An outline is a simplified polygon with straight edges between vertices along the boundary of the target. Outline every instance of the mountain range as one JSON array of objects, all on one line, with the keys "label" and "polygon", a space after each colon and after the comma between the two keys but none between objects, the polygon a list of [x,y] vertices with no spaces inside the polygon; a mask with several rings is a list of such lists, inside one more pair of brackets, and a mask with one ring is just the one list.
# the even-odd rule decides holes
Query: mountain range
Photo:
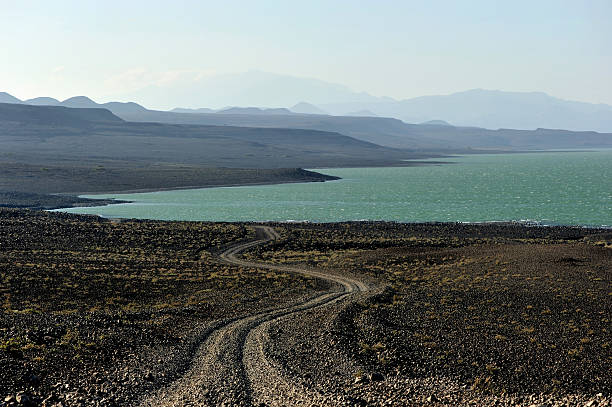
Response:
[{"label": "mountain range", "polygon": [[[612,105],[570,101],[556,98],[541,92],[508,92],[497,90],[474,89],[447,95],[425,96],[401,100],[385,97],[376,97],[363,92],[355,92],[345,86],[313,79],[255,71],[234,74],[212,75],[158,85],[151,85],[137,91],[120,95],[121,100],[137,100],[149,106],[161,100],[166,104],[184,107],[171,110],[176,113],[216,113],[227,110],[231,113],[258,114],[253,107],[274,108],[266,113],[297,113],[304,114],[381,117],[396,118],[408,123],[420,123],[435,120],[442,120],[457,126],[493,129],[514,129],[531,130],[542,128],[584,131],[612,132]],[[39,105],[60,105],[68,107],[94,107],[94,102],[84,97],[75,97],[61,102],[52,98],[44,97],[24,101],[24,103]],[[101,105],[114,112],[137,113],[146,110],[140,104],[111,102]],[[18,103],[22,101],[7,94],[0,93],[0,103]],[[252,109],[240,112],[231,109]]]},{"label": "mountain range", "polygon": [[123,100],[137,100],[147,105],[178,106],[198,108],[205,107],[218,109],[227,106],[288,107],[303,101],[318,106],[325,103],[376,102],[394,101],[385,97],[379,98],[363,92],[355,92],[343,85],[328,82],[312,78],[306,78],[254,70],[246,72],[206,75],[182,76],[173,81],[150,85],[138,90],[121,93],[116,96]]},{"label": "mountain range", "polygon": [[138,91],[119,95],[122,100],[137,100],[147,105],[154,105],[159,101],[176,106],[217,108],[230,106],[289,107],[306,101],[312,108],[293,110],[300,113],[344,115],[367,111],[377,116],[396,118],[409,123],[419,123],[432,120],[444,120],[457,126],[480,127],[492,129],[507,128],[532,130],[539,128],[612,132],[612,105],[568,101],[539,92],[508,92],[497,90],[474,89],[447,95],[424,96],[399,100],[388,97],[377,97],[364,92],[355,92],[345,86],[314,79],[256,71],[241,73],[205,76],[159,85],[152,85]]},{"label": "mountain range", "polygon": [[122,102],[111,102],[99,104],[85,96],[76,96],[62,101],[49,97],[38,97],[26,100],[21,100],[5,92],[0,92],[0,103],[24,104],[38,106],[58,106],[74,108],[105,108],[114,113],[117,112],[131,112],[131,113],[148,110],[137,103],[131,102],[124,103]]},{"label": "mountain range", "polygon": [[345,165],[353,166],[365,163],[380,165],[393,163],[400,164],[403,158],[416,156],[333,132],[304,129],[284,129],[186,124],[181,125],[149,122],[130,122],[122,119],[104,108],[70,108],[63,106],[35,106],[24,104],[0,104],[0,144],[2,148],[2,158],[32,164],[78,162],[80,166],[89,163],[123,163],[122,166],[134,166],[146,164],[173,164],[241,168],[285,168]]},{"label": "mountain range", "polygon": [[[77,96],[60,102],[51,98],[39,98],[22,101],[6,93],[0,93],[0,99],[15,104],[50,104],[58,107],[106,109],[128,122],[153,122],[180,125],[230,126],[256,128],[299,129],[337,133],[360,140],[386,147],[415,151],[442,152],[464,152],[474,149],[518,150],[539,149],[567,149],[612,147],[612,138],[611,134],[588,131],[574,131],[540,128],[533,130],[509,129],[499,129],[495,130],[469,126],[454,126],[444,120],[434,119],[418,124],[412,124],[390,117],[376,117],[372,111],[363,111],[341,116],[318,114],[297,113],[287,108],[230,107],[216,110],[208,109],[175,109],[171,111],[162,111],[150,110],[138,104],[131,102],[126,103],[114,102],[99,104],[84,96]],[[316,111],[316,107],[303,102],[297,105],[298,109]]]},{"label": "mountain range", "polygon": [[444,120],[458,126],[482,127],[492,129],[506,128],[521,129],[547,128],[573,130],[586,130],[608,132],[612,132],[612,106],[606,105],[569,101],[553,97],[541,92],[506,92],[494,90],[476,89],[449,95],[426,96],[398,101],[369,103],[365,102],[323,104],[321,108],[333,114],[337,114],[351,111],[368,110],[379,116],[392,117],[411,123],[416,123],[434,120]]}]

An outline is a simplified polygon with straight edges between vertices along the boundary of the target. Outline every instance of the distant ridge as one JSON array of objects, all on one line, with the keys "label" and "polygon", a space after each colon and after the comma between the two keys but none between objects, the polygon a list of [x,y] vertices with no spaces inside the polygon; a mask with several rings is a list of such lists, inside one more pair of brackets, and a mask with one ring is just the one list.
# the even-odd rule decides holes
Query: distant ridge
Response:
[{"label": "distant ridge", "polygon": [[[207,114],[189,114],[174,112],[149,110],[136,103],[111,102],[99,104],[84,96],[66,99],[59,105],[70,104],[74,106],[108,109],[123,120],[135,122],[151,122],[188,125],[233,126],[257,128],[300,129],[338,133],[364,141],[387,147],[423,151],[471,151],[475,149],[522,150],[538,149],[610,148],[612,144],[612,134],[603,132],[548,129],[544,126],[538,126],[536,130],[524,130],[507,127],[496,130],[471,126],[458,125],[455,120],[451,120],[445,115],[435,115],[431,120],[421,121],[421,124],[412,124],[390,117],[362,116],[369,112],[355,111],[360,116],[339,116],[296,113],[284,108],[269,109],[256,107],[228,107],[215,112],[204,111]],[[514,95],[516,100],[530,99],[549,100],[550,96],[535,93]],[[1,97],[17,105],[24,103],[6,93],[0,93]],[[489,95],[487,91],[466,92],[481,97],[483,92]],[[479,104],[467,105],[467,111],[478,108]],[[449,119],[453,124],[437,119],[439,116]],[[602,112],[612,108],[602,104]],[[492,97],[498,97],[500,92],[493,92]],[[529,111],[538,109],[531,107]],[[466,95],[459,95],[460,99]],[[203,113],[199,109],[194,111]]]},{"label": "distant ridge", "polygon": [[361,110],[353,112],[346,113],[345,116],[351,116],[370,117],[379,117],[378,115],[366,109],[367,110]]},{"label": "distant ridge", "polygon": [[0,103],[12,103],[19,104],[23,102],[19,99],[5,92],[0,92]]},{"label": "distant ridge", "polygon": [[492,130],[481,128],[434,124],[409,124],[396,119],[386,117],[342,116],[303,114],[267,114],[257,109],[248,114],[243,110],[233,110],[225,109],[225,113],[189,114],[149,110],[133,114],[118,114],[125,120],[136,122],[155,122],[190,125],[229,126],[288,129],[302,129],[335,132],[361,140],[388,147],[424,151],[459,151],[468,152],[477,149],[497,150],[558,149],[612,147],[612,134],[555,130]]},{"label": "distant ridge", "polygon": [[146,111],[147,109],[137,103],[131,102],[111,102],[100,104],[85,96],[77,96],[69,98],[61,102],[56,99],[49,97],[39,97],[23,101],[5,92],[0,92],[0,103],[24,104],[38,106],[60,106],[72,108],[102,108],[107,109],[116,114],[122,114],[142,112]]},{"label": "distant ridge", "polygon": [[[132,166],[167,164],[181,164],[211,167],[254,168],[287,168],[374,164],[399,163],[409,155],[403,151],[384,147],[335,132],[290,128],[260,128],[224,125],[219,126],[168,124],[156,122],[126,122],[104,108],[69,108],[61,106],[35,106],[23,104],[0,104],[0,151],[40,168],[43,162],[49,163],[68,162],[81,164],[85,162],[103,164],[109,161],[109,166],[117,164]],[[188,119],[209,116],[205,114],[196,115],[162,112],[168,114]],[[262,115],[258,117],[270,118],[299,116]],[[219,115],[230,119],[241,115],[230,115]]]},{"label": "distant ridge", "polygon": [[220,110],[215,113],[222,114],[235,114],[258,115],[288,115],[295,114],[288,109],[284,108],[269,108],[247,107],[232,107]]},{"label": "distant ridge", "polygon": [[429,125],[442,126],[446,126],[453,127],[451,124],[443,120],[431,120],[419,124],[424,125]]},{"label": "distant ridge", "polygon": [[[265,92],[274,84],[282,94],[279,100],[303,99],[289,109],[275,111],[256,107],[237,108],[246,110],[238,111],[231,107],[220,109],[223,113],[259,115],[288,114],[292,112],[298,114],[311,114],[348,115],[375,116],[399,119],[407,123],[423,123],[441,118],[457,127],[479,127],[489,129],[508,129],[531,130],[546,128],[580,131],[612,132],[612,106],[604,104],[585,103],[560,99],[541,92],[510,92],[497,90],[475,89],[444,95],[425,96],[402,100],[385,97],[374,97],[366,94],[351,92],[348,88],[318,81],[259,72],[251,72],[244,75],[227,75],[217,78],[222,82],[214,83],[213,79],[207,79],[204,89],[213,88],[220,92],[232,88],[231,93],[213,103],[221,103],[229,97],[237,97],[232,103],[239,103],[241,99],[237,95],[244,95],[248,88],[255,94]],[[99,104],[81,95],[56,104],[51,97],[42,103],[38,102],[38,98],[31,100],[32,104],[54,104],[73,107],[105,107],[117,114],[147,111],[144,107],[136,104]],[[188,103],[196,97],[204,103],[211,98],[209,94],[205,99],[198,88],[184,89],[185,94],[173,95]],[[176,108],[173,113],[214,113],[220,110]],[[0,103],[24,103],[5,92],[0,92]],[[291,106],[291,104],[271,104],[267,106]],[[319,102],[325,97],[330,102]],[[302,100],[313,100],[314,104]],[[139,100],[147,99],[144,94]],[[259,106],[255,103],[245,106]]]},{"label": "distant ridge", "polygon": [[190,113],[194,114],[203,113],[212,113],[216,112],[216,110],[208,108],[200,108],[196,109],[186,108],[175,108],[171,110],[171,112],[178,113]]},{"label": "distant ridge", "polygon": [[327,115],[329,114],[325,111],[312,104],[305,102],[300,102],[290,108],[291,111],[296,113],[305,114]]},{"label": "distant ridge", "polygon": [[99,105],[89,98],[85,96],[76,96],[65,100],[59,105],[74,108],[87,108],[96,107]]},{"label": "distant ridge", "polygon": [[148,110],[144,107],[134,102],[107,102],[109,103],[99,104],[96,106],[109,109],[112,112],[116,114],[132,113],[143,112]]},{"label": "distant ridge", "polygon": [[122,123],[124,121],[106,109],[100,108],[83,108],[77,109],[60,106],[35,106],[24,104],[8,104],[0,103],[0,121],[11,122],[17,122],[29,124],[57,126],[82,126],[88,123],[96,123],[107,122]]},{"label": "distant ridge", "polygon": [[122,94],[122,99],[136,100],[148,103],[157,100],[171,106],[206,106],[210,107],[235,106],[283,106],[290,107],[302,101],[306,101],[320,107],[322,103],[339,102],[381,102],[390,101],[394,99],[377,97],[361,92],[355,92],[345,86],[328,82],[313,78],[299,77],[281,74],[252,70],[246,72],[205,75],[193,80],[186,80],[171,85],[161,84],[150,85],[140,89]]},{"label": "distant ridge", "polygon": [[377,103],[365,102],[333,103],[319,105],[333,114],[342,114],[348,111],[370,110],[380,116],[396,118],[411,123],[424,123],[441,117],[456,126],[477,127],[492,129],[511,129],[534,130],[538,128],[549,128],[582,131],[612,132],[612,106],[608,105],[570,101],[556,98],[541,92],[510,92],[497,90],[474,89],[447,95],[423,96],[405,100]]},{"label": "distant ridge", "polygon": [[[612,106],[602,104],[577,102],[554,97],[541,92],[520,92],[480,89],[473,89],[455,93],[400,99],[373,96],[363,92],[356,92],[345,86],[309,78],[255,71],[241,73],[212,75],[174,85],[150,86],[123,96],[132,100],[149,101],[162,100],[166,103],[194,106],[292,106],[304,100],[331,115],[343,115],[347,113],[367,110],[381,117],[396,118],[409,123],[420,123],[441,118],[457,126],[480,127],[492,129],[506,128],[532,130],[539,128],[551,128],[586,131],[612,132]],[[298,113],[322,114],[318,112],[290,109]]]},{"label": "distant ridge", "polygon": [[38,98],[29,99],[24,101],[23,103],[26,104],[40,106],[56,106],[61,104],[62,103],[58,100],[54,98],[48,97],[36,97]]}]

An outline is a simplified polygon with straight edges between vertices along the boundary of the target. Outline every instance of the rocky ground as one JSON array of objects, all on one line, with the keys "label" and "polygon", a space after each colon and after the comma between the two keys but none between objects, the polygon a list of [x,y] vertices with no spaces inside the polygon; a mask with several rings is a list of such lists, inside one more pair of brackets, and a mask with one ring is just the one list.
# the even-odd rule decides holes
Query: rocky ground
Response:
[{"label": "rocky ground", "polygon": [[548,228],[519,225],[404,224],[373,222],[326,224],[276,224],[272,228],[246,224],[137,221],[114,222],[91,217],[0,208],[0,406],[239,405],[348,405],[540,405],[610,406],[610,342],[612,235],[609,231],[568,227]]},{"label": "rocky ground", "polygon": [[0,405],[98,405],[103,406],[132,404],[153,390],[170,384],[187,369],[201,341],[218,325],[226,321],[285,304],[324,289],[326,285],[317,280],[269,270],[257,270],[232,266],[217,260],[217,253],[231,242],[254,238],[254,232],[242,225],[170,222],[113,222],[92,217],[18,210],[2,209],[0,213]]},{"label": "rocky ground", "polygon": [[293,376],[306,377],[311,387],[327,389],[358,405],[610,405],[612,354],[610,350],[612,304],[610,286],[612,267],[611,234],[607,231],[576,228],[546,228],[517,225],[470,225],[448,224],[410,225],[379,223],[348,223],[331,225],[277,225],[283,237],[271,245],[255,247],[249,256],[280,264],[304,264],[331,272],[365,276],[378,283],[383,291],[335,308],[319,309],[284,321],[268,329],[267,354]]}]

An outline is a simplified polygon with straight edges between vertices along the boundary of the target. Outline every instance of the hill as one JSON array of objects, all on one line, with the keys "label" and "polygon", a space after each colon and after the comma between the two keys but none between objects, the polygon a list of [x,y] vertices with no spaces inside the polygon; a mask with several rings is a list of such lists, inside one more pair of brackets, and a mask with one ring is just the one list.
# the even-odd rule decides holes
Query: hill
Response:
[{"label": "hill", "polygon": [[435,119],[419,124],[409,124],[397,119],[386,117],[370,117],[362,116],[374,112],[365,111],[357,112],[360,116],[340,116],[305,114],[294,113],[287,109],[265,109],[254,107],[232,107],[213,112],[192,109],[185,113],[169,112],[149,110],[136,103],[127,103],[113,102],[98,104],[85,96],[67,99],[60,104],[83,107],[105,107],[126,121],[217,126],[228,126],[305,129],[339,133],[361,140],[387,147],[443,153],[469,152],[478,149],[518,150],[537,149],[606,148],[612,147],[612,136],[608,133],[599,133],[591,131],[571,131],[539,128],[535,130],[519,130],[506,128],[497,130],[476,127],[454,126],[443,120]]},{"label": "hill", "polygon": [[254,128],[230,126],[176,125],[171,124],[126,122],[105,109],[95,108],[68,108],[61,106],[35,106],[20,104],[0,104],[0,143],[2,150],[0,157],[0,190],[34,193],[53,192],[95,192],[255,183],[314,181],[330,179],[319,174],[296,170],[297,167],[316,168],[337,166],[402,165],[402,159],[420,156],[355,139],[338,133],[299,129]]},{"label": "hill", "polygon": [[0,92],[0,103],[12,103],[19,104],[23,102],[19,99],[5,92]]},{"label": "hill", "polygon": [[29,99],[24,101],[23,103],[25,104],[41,106],[54,106],[61,105],[60,101],[54,98],[48,97],[36,97],[38,98]]},{"label": "hill", "polygon": [[171,112],[180,113],[213,113],[216,111],[215,110],[207,108],[189,109],[191,108],[175,108],[171,110]]},{"label": "hill", "polygon": [[451,124],[443,120],[431,120],[419,124],[424,125],[444,126],[452,126]]},{"label": "hill", "polygon": [[215,113],[222,114],[261,115],[287,115],[296,114],[288,109],[284,108],[269,108],[247,107],[232,107],[220,110]]},{"label": "hill", "polygon": [[95,108],[68,108],[61,106],[34,106],[22,104],[0,104],[0,205],[43,208],[85,203],[81,199],[40,195],[61,192],[85,193],[235,185],[298,182],[327,181],[335,178],[297,168],[301,167],[314,168],[338,166],[405,165],[402,159],[420,156],[358,140],[338,133],[298,129],[253,128],[229,126],[176,125],[171,124],[126,122],[105,109]]},{"label": "hill", "polygon": [[87,97],[83,96],[78,96],[67,99],[60,103],[61,106],[76,108],[99,107],[107,109],[116,114],[141,112],[147,110],[142,106],[133,102],[111,102],[99,104]]},{"label": "hill", "polygon": [[[170,105],[213,106],[292,106],[291,111],[304,114],[318,114],[375,116],[399,119],[408,123],[420,123],[441,119],[458,126],[497,129],[503,128],[529,130],[544,128],[584,131],[612,132],[612,105],[587,103],[559,99],[541,92],[511,92],[496,90],[475,89],[446,95],[424,96],[401,100],[354,92],[343,86],[312,79],[252,71],[248,73],[210,76],[193,83],[178,85],[169,88],[162,86],[152,86],[124,96],[123,99],[144,101],[151,100],[166,100]],[[94,102],[84,97],[75,97],[58,104],[69,107],[95,107]],[[129,107],[120,105],[101,104],[116,114],[145,109],[139,105]],[[5,93],[0,93],[0,103],[22,103],[19,99]],[[219,110],[175,109],[181,113],[212,113]]]},{"label": "hill", "polygon": [[39,106],[60,106],[72,108],[102,108],[107,109],[116,114],[125,113],[134,113],[148,110],[135,102],[110,102],[100,104],[85,96],[78,96],[72,97],[60,102],[56,99],[49,97],[39,97],[23,101],[5,92],[0,92],[0,103],[4,103],[23,104]]},{"label": "hill", "polygon": [[40,126],[61,126],[77,128],[86,128],[90,125],[101,123],[121,123],[124,121],[106,109],[94,108],[72,109],[61,106],[35,106],[23,104],[0,104],[0,123],[4,124],[3,136],[8,135],[7,127],[14,123],[20,123],[20,129],[14,131],[21,131],[22,128],[33,125]]},{"label": "hill", "polygon": [[290,108],[291,111],[296,113],[307,114],[311,114],[325,115],[329,114],[325,111],[312,104],[304,102],[300,102]]},{"label": "hill", "polygon": [[612,133],[582,132],[549,129],[525,130],[502,129],[494,130],[472,127],[460,127],[448,125],[442,125],[438,122],[422,124],[409,124],[397,119],[381,117],[362,117],[315,115],[284,115],[211,113],[207,114],[184,114],[149,110],[131,114],[118,114],[126,120],[140,122],[157,122],[179,124],[195,124],[202,125],[259,127],[268,128],[297,128],[341,133],[350,137],[388,147],[441,153],[460,152],[467,152],[474,149],[522,150],[529,149],[558,149],[612,147]]},{"label": "hill", "polygon": [[66,107],[79,108],[98,107],[98,103],[95,102],[89,98],[85,96],[76,96],[65,100],[59,104]]},{"label": "hill", "polygon": [[0,104],[0,139],[3,143],[3,152],[18,155],[39,155],[41,159],[76,158],[86,161],[90,159],[127,160],[134,162],[200,164],[212,166],[265,168],[290,166],[310,167],[346,164],[386,162],[405,157],[404,153],[336,133],[303,129],[271,128],[257,128],[229,126],[178,125],[170,124],[126,122],[105,109],[69,108],[58,106],[34,106],[19,104]]},{"label": "hill", "polygon": [[358,110],[360,111],[350,112],[349,112],[344,115],[348,116],[352,116],[369,117],[378,117],[378,115],[369,110]]}]

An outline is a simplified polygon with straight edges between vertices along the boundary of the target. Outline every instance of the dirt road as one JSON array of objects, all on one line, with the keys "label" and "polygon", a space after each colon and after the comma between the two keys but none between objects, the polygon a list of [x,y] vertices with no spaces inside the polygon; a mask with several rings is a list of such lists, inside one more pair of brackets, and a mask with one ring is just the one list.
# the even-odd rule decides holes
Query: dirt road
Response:
[{"label": "dirt road", "polygon": [[203,341],[188,371],[178,380],[168,387],[160,390],[141,404],[145,406],[274,406],[300,405],[304,406],[327,405],[345,405],[340,398],[322,394],[318,389],[308,388],[299,377],[291,377],[272,361],[267,359],[264,350],[264,345],[268,337],[266,333],[268,327],[283,318],[294,317],[301,312],[345,300],[352,295],[368,290],[368,286],[363,282],[343,276],[333,275],[310,269],[248,261],[237,257],[241,252],[253,246],[266,243],[280,237],[272,227],[256,226],[258,240],[233,246],[219,256],[223,261],[245,267],[275,270],[323,279],[332,283],[332,289],[289,307],[274,309],[225,323],[210,332]]}]

